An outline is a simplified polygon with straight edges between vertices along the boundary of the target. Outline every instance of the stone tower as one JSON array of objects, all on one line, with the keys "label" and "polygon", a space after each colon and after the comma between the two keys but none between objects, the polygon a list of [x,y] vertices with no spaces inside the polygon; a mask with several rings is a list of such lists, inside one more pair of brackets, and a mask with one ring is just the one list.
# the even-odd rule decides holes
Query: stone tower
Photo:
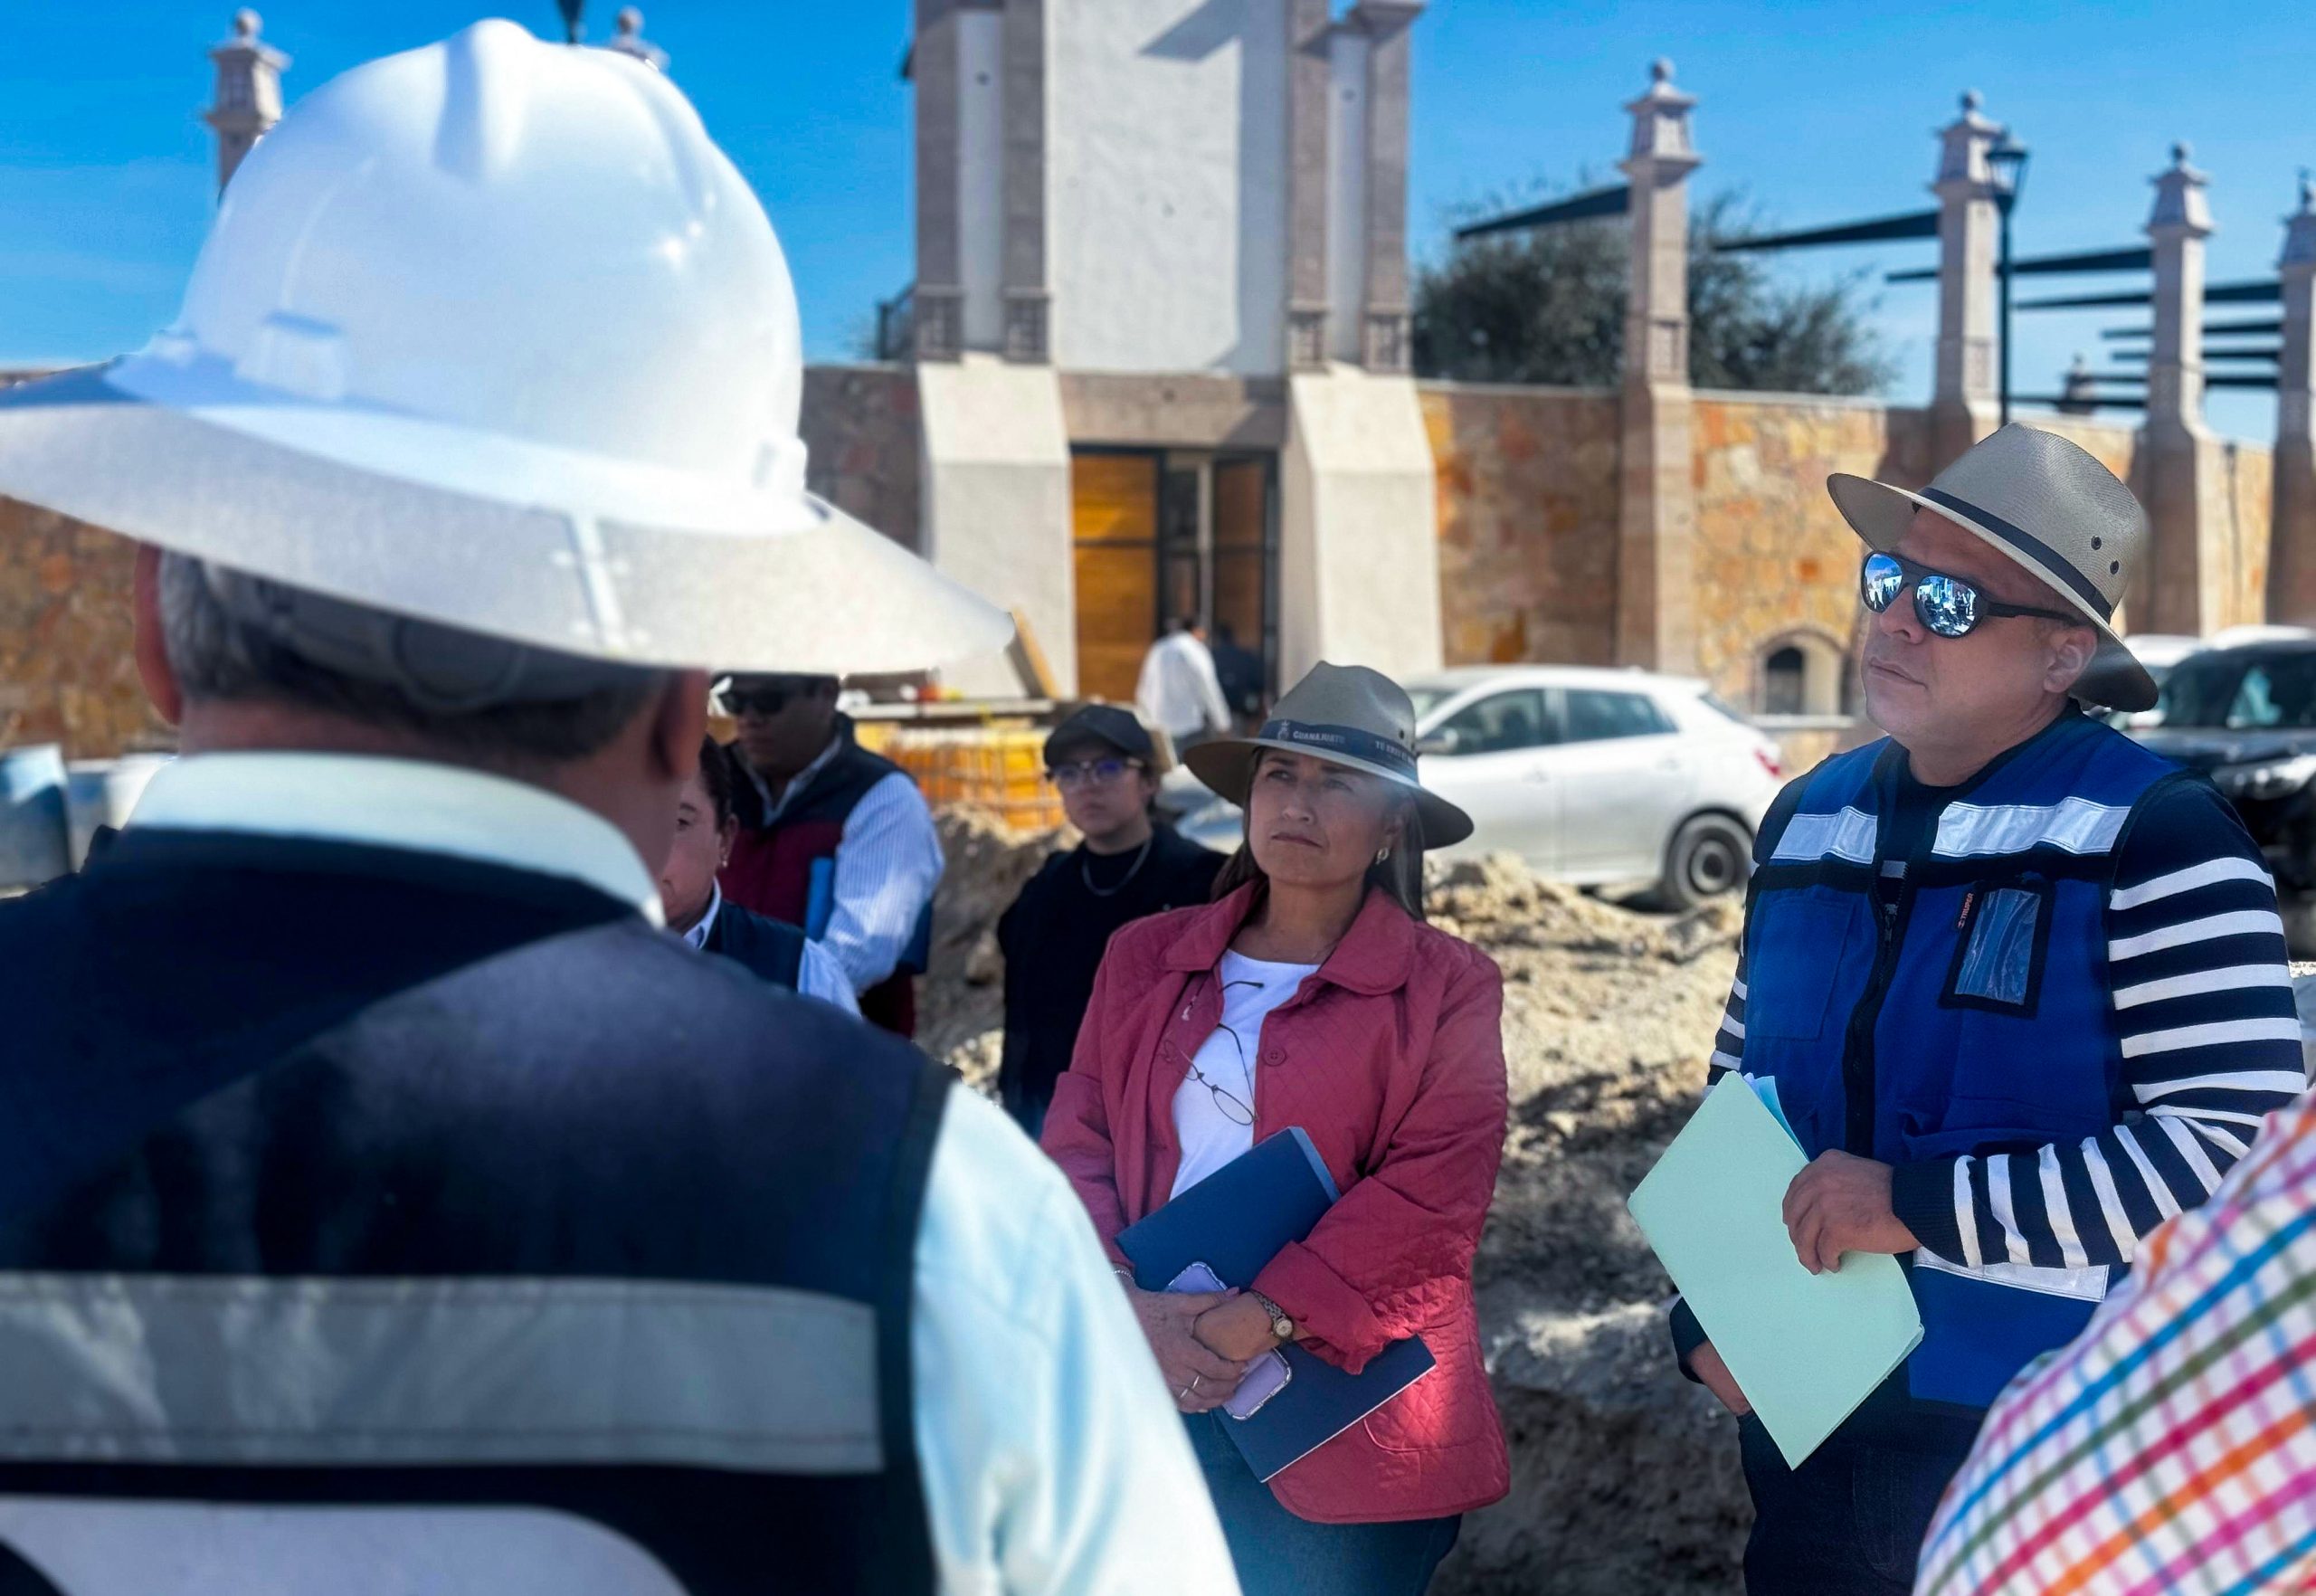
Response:
[{"label": "stone tower", "polygon": [[209,54],[216,68],[214,102],[202,115],[217,137],[217,184],[221,194],[255,143],[279,120],[281,111],[280,75],[290,63],[290,57],[263,42],[260,36],[261,19],[255,11],[244,7],[233,16],[233,36],[212,48]]}]

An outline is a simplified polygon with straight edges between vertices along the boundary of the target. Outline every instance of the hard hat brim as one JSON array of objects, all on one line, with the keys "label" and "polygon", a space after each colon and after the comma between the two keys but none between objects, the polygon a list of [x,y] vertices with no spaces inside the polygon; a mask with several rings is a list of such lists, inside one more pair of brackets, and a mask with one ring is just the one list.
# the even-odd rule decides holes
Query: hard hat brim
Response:
[{"label": "hard hat brim", "polygon": [[1011,618],[894,541],[808,493],[790,500],[783,527],[748,531],[648,524],[478,496],[347,464],[134,396],[93,366],[0,391],[0,492],[153,545],[358,603],[590,658],[648,666],[846,675],[914,670],[995,653],[1011,638]]}]

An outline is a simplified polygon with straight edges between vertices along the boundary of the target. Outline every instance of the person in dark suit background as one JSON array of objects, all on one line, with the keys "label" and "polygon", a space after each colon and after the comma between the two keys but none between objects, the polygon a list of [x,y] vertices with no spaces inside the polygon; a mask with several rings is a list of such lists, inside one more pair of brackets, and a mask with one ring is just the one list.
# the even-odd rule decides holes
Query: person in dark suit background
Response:
[{"label": "person in dark suit background", "polygon": [[856,1014],[860,1012],[849,978],[832,955],[806,937],[802,928],[740,907],[724,898],[717,876],[727,860],[739,826],[734,803],[734,773],[726,749],[711,737],[703,739],[698,772],[683,784],[678,803],[675,836],[659,876],[659,888],[669,931],[695,949],[728,957],[778,986],[820,999]]}]

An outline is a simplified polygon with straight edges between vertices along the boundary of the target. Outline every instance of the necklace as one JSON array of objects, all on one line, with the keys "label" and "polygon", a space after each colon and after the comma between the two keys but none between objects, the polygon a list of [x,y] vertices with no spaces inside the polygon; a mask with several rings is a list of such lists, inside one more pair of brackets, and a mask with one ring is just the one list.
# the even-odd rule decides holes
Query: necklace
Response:
[{"label": "necklace", "polygon": [[1130,884],[1143,866],[1155,839],[1154,831],[1144,841],[1137,851],[1132,864],[1120,880],[1107,889],[1096,886],[1090,869],[1090,853],[1081,857],[1081,878],[1087,891],[1096,898],[1106,899],[1114,897]]}]

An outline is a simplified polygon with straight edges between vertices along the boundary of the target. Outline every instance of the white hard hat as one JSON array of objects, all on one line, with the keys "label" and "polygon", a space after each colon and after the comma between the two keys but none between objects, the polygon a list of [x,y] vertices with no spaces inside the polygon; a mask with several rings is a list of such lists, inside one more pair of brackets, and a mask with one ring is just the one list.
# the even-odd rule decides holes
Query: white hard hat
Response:
[{"label": "white hard hat", "polygon": [[359,604],[587,658],[636,664],[842,673],[914,669],[1003,647],[1008,619],[903,548],[805,491],[799,318],[786,264],[764,209],[668,79],[622,53],[545,43],[509,22],[486,21],[435,45],[361,65],[311,93],[262,140],[235,175],[173,326],[128,358],[0,393],[0,491],[232,569]]}]

